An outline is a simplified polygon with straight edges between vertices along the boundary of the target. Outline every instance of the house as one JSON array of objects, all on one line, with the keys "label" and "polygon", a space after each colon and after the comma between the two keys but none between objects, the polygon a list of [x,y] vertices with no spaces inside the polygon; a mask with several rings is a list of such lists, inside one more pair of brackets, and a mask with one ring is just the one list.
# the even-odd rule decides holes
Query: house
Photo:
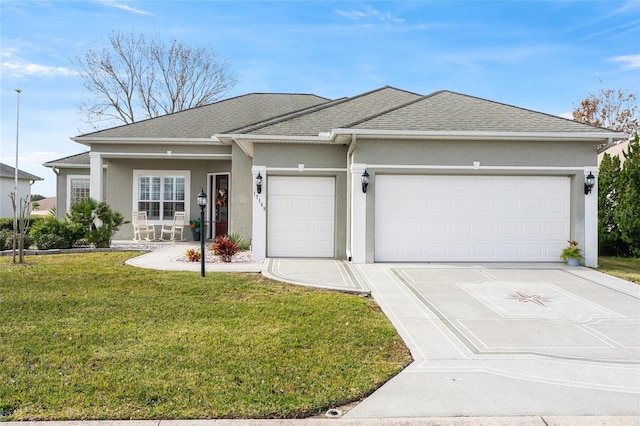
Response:
[{"label": "house", "polygon": [[57,202],[56,197],[49,197],[36,201],[32,201],[32,205],[31,216],[48,216],[52,214],[51,212],[56,208]]},{"label": "house", "polygon": [[618,156],[622,164],[625,160],[624,154],[628,152],[630,140],[622,140],[624,141],[619,141],[605,150],[598,154],[598,164],[600,164],[603,158],[605,153],[609,154],[611,157]]},{"label": "house", "polygon": [[[208,238],[234,231],[251,241],[254,257],[321,257],[347,259],[355,263],[388,262],[492,261],[503,262],[556,262],[568,239],[579,240],[589,267],[597,264],[597,181],[589,193],[584,182],[589,174],[597,178],[597,145],[624,137],[621,133],[542,113],[449,91],[438,91],[427,96],[391,87],[385,87],[356,96],[332,100],[313,95],[253,93],[173,114],[74,137],[74,141],[90,148],[85,154],[45,164],[58,172],[58,212],[62,214],[69,204],[70,179],[84,178],[92,198],[106,200],[129,219],[132,211],[145,210],[156,225],[169,224],[175,211],[185,210],[191,219],[200,216],[196,196],[202,189],[208,196],[206,214]],[[117,238],[132,238],[131,225],[122,228]]]},{"label": "house", "polygon": [[[13,205],[9,196],[16,190],[15,179],[15,168],[3,163],[0,163],[0,217],[6,218],[15,216],[14,215]],[[42,181],[42,178],[18,169],[18,186],[17,191],[18,195],[17,200],[26,199],[26,196],[31,196],[31,185],[37,181]]]}]

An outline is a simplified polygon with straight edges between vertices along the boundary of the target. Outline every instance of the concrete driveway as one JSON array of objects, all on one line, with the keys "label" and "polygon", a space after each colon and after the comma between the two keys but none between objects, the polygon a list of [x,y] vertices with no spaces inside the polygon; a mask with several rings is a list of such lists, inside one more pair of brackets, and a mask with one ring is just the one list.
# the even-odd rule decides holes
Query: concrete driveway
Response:
[{"label": "concrete driveway", "polygon": [[415,360],[409,367],[344,416],[348,418],[383,417],[493,416],[585,416],[589,415],[632,416],[640,414],[640,286],[581,267],[568,267],[562,264],[379,264],[354,265],[333,260],[268,259],[262,273],[287,281],[371,293],[405,340]]}]

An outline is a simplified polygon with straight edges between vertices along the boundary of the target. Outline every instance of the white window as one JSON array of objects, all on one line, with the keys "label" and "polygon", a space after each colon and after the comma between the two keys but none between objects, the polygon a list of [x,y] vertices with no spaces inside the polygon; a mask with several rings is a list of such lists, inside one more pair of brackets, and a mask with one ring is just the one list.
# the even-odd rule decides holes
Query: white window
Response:
[{"label": "white window", "polygon": [[90,197],[90,177],[86,175],[69,175],[67,178],[67,211],[73,206],[86,199]]},{"label": "white window", "polygon": [[146,211],[149,219],[159,221],[171,221],[176,211],[188,211],[188,202],[189,196],[188,191],[190,176],[190,171],[162,171],[134,170],[134,198],[133,211]]}]

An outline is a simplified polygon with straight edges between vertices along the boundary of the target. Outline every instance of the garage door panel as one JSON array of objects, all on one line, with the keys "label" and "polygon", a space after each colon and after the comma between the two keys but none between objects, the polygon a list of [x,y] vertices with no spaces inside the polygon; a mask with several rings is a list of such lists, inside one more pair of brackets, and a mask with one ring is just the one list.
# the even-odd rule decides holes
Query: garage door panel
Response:
[{"label": "garage door panel", "polygon": [[267,255],[274,257],[334,257],[335,185],[334,177],[287,177],[269,176],[267,189]]},{"label": "garage door panel", "polygon": [[[498,261],[502,260],[539,261],[556,261],[569,235],[570,225],[569,220],[570,194],[569,177],[527,176],[399,176],[377,175],[375,198],[375,261]],[[381,187],[385,189],[383,194],[377,190]]]}]

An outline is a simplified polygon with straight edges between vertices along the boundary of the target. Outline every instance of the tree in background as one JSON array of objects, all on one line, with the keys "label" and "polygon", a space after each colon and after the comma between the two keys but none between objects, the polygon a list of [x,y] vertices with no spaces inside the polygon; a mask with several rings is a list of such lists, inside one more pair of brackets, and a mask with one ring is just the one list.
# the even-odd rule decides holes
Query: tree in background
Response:
[{"label": "tree in background", "polygon": [[619,203],[620,195],[620,158],[617,156],[611,156],[607,153],[605,153],[600,164],[598,180],[598,222],[599,252],[603,255],[618,255],[628,252],[625,250],[626,244],[622,241],[620,230],[616,221],[615,214]]},{"label": "tree in background", "polygon": [[90,93],[90,99],[79,107],[86,120],[96,128],[112,124],[129,124],[140,120],[176,112],[211,103],[220,98],[236,84],[237,78],[231,70],[229,60],[218,60],[218,54],[209,48],[188,46],[176,40],[167,44],[158,38],[132,32],[128,33],[113,31],[105,42],[91,48],[82,56],[77,56],[71,60],[77,66],[85,89]]},{"label": "tree in background", "polygon": [[624,153],[625,160],[620,171],[619,184],[619,203],[615,211],[615,220],[620,230],[621,239],[629,245],[631,250],[631,254],[635,256],[640,256],[640,145],[638,133],[635,133],[635,138],[629,145],[628,152]]},{"label": "tree in background", "polygon": [[[627,135],[632,136],[639,130],[640,124],[640,116],[638,111],[637,96],[627,90],[620,89],[616,90],[610,89],[601,89],[598,94],[589,94],[589,96],[580,102],[580,105],[573,110],[573,119],[582,122],[596,126],[603,127],[626,133]],[[609,146],[603,146],[599,148],[600,152]]]}]

